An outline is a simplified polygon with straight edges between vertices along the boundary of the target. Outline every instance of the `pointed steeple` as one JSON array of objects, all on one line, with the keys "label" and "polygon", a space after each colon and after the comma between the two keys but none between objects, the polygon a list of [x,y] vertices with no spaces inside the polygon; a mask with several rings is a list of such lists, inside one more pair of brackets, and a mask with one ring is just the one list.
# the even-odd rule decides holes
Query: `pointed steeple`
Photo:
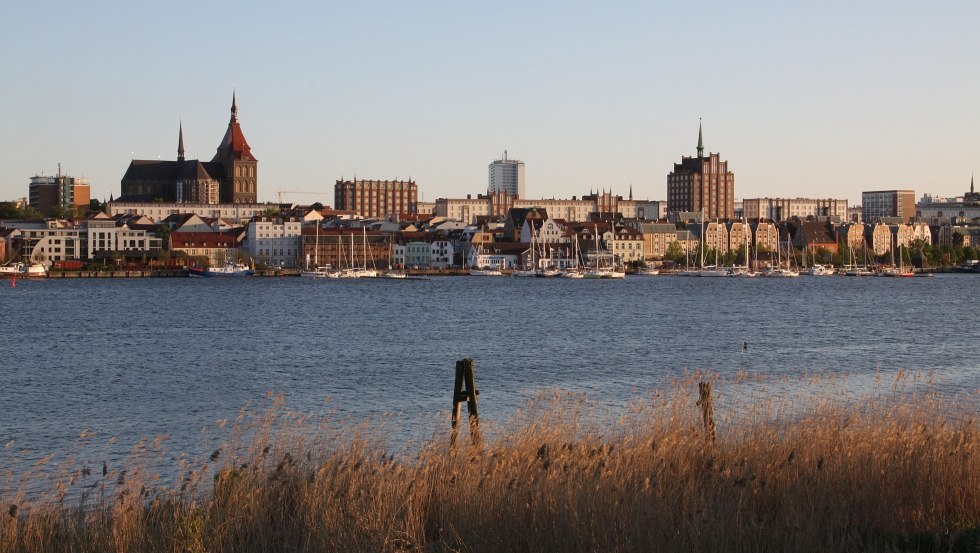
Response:
[{"label": "pointed steeple", "polygon": [[238,118],[238,111],[235,91],[233,91],[233,98],[231,108],[231,118],[226,132],[222,140],[212,161],[226,161],[230,159],[250,161],[256,161],[244,136],[241,129]]},{"label": "pointed steeple", "polygon": [[703,149],[704,151],[703,143],[702,126],[701,122],[701,118],[699,118],[699,133],[697,149],[698,153],[698,157],[699,159],[703,158]]},{"label": "pointed steeple", "polygon": [[185,154],[183,137],[182,130],[182,121],[179,127],[179,135],[177,155],[177,161],[182,162],[185,160]]},{"label": "pointed steeple", "polygon": [[970,193],[972,194],[976,193],[974,191],[974,177],[972,173],[971,175],[971,180]]},{"label": "pointed steeple", "polygon": [[633,201],[633,196],[632,183],[630,183],[629,194],[629,200]]}]

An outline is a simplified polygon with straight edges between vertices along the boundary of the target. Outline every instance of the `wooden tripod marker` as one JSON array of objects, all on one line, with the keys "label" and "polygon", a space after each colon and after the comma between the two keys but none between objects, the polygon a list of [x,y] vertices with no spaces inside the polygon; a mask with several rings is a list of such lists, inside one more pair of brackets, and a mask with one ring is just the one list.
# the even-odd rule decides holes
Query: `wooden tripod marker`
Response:
[{"label": "wooden tripod marker", "polygon": [[701,408],[705,430],[705,439],[709,442],[714,442],[716,435],[716,426],[713,419],[712,392],[711,382],[701,381],[699,384],[699,399],[697,403]]},{"label": "wooden tripod marker", "polygon": [[472,358],[467,358],[456,362],[456,370],[453,400],[452,425],[451,443],[455,444],[457,433],[457,427],[461,411],[461,403],[465,401],[467,405],[471,438],[474,445],[478,445],[480,441],[478,412],[477,407],[477,397],[479,393],[475,388],[475,383]]}]

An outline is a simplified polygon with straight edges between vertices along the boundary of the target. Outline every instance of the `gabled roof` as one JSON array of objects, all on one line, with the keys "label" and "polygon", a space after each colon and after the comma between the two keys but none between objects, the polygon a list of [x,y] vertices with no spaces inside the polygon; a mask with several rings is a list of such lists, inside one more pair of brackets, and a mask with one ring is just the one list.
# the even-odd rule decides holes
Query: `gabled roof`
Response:
[{"label": "gabled roof", "polygon": [[203,163],[198,160],[175,161],[167,160],[132,160],[130,165],[123,177],[122,181],[165,181],[188,180],[215,180],[222,173],[221,164]]},{"label": "gabled roof", "polygon": [[171,249],[180,248],[196,247],[211,248],[234,248],[238,246],[240,233],[231,231],[218,233],[210,232],[177,232],[170,233]]},{"label": "gabled roof", "polygon": [[833,227],[830,223],[814,222],[803,222],[797,232],[802,234],[802,241],[807,244],[811,244],[828,243],[832,244],[837,242]]}]

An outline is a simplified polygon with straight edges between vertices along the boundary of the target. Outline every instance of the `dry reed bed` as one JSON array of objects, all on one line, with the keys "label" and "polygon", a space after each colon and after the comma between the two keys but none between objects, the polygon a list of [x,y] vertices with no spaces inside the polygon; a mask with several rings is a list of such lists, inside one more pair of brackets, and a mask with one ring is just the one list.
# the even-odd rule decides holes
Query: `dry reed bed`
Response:
[{"label": "dry reed bed", "polygon": [[392,456],[365,432],[343,431],[334,424],[274,410],[251,422],[243,421],[229,444],[200,460],[181,464],[181,477],[167,488],[141,466],[91,475],[80,471],[54,488],[45,501],[25,502],[23,494],[5,492],[0,535],[0,551],[176,551],[199,552],[339,551],[975,551],[980,550],[980,436],[976,420],[976,393],[965,399],[965,415],[927,395],[898,402],[864,404],[858,409],[830,404],[807,405],[805,416],[775,424],[764,416],[771,406],[760,408],[758,425],[745,421],[735,432],[721,430],[717,442],[707,444],[686,382],[673,392],[633,406],[619,421],[601,425],[590,418],[584,403],[539,399],[502,428],[490,429],[480,446],[471,446],[464,428],[456,447],[449,447],[446,435]]}]

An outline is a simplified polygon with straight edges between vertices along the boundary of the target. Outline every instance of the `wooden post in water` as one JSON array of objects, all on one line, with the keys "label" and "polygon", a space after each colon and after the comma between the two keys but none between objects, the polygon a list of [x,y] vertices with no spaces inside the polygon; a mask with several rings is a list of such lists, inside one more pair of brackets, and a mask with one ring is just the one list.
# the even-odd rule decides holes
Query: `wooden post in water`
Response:
[{"label": "wooden post in water", "polygon": [[456,370],[453,400],[451,444],[455,444],[457,433],[457,427],[461,410],[461,403],[465,401],[467,405],[471,439],[474,445],[478,445],[480,441],[477,402],[478,390],[476,390],[472,358],[467,358],[456,362]]},{"label": "wooden post in water", "polygon": [[716,426],[713,417],[713,413],[711,383],[706,381],[701,381],[699,384],[699,399],[697,403],[701,408],[705,432],[705,439],[709,442],[714,442],[716,435]]}]

